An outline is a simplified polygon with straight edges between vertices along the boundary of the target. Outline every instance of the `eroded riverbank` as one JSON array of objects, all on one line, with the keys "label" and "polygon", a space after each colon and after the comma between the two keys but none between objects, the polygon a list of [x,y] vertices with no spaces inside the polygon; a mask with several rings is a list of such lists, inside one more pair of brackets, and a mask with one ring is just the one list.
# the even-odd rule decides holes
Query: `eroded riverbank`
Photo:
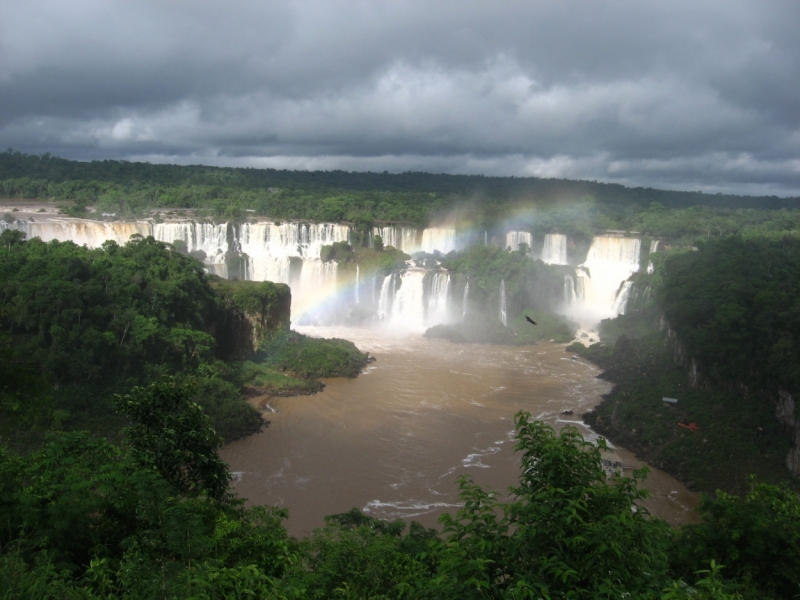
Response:
[{"label": "eroded riverbank", "polygon": [[[503,491],[516,482],[519,462],[513,452],[513,415],[522,409],[557,427],[572,423],[588,436],[594,435],[581,424],[579,415],[596,405],[611,384],[596,378],[597,367],[564,351],[564,344],[545,344],[523,347],[459,344],[413,336],[391,338],[371,330],[332,328],[299,328],[308,335],[348,338],[377,358],[357,380],[331,379],[322,393],[310,397],[273,398],[268,405],[277,411],[268,417],[272,424],[265,432],[227,445],[222,454],[237,475],[236,491],[253,503],[285,506],[291,510],[287,527],[292,535],[304,535],[323,524],[323,516],[359,507],[374,517],[414,519],[433,527],[441,511],[455,511],[458,504],[457,476],[468,473],[480,484]],[[674,523],[690,521],[698,498],[670,476],[653,468],[647,486],[654,493],[648,504],[653,513]],[[630,452],[616,450],[626,466],[642,465]],[[564,410],[573,410],[573,416],[561,415]]]}]

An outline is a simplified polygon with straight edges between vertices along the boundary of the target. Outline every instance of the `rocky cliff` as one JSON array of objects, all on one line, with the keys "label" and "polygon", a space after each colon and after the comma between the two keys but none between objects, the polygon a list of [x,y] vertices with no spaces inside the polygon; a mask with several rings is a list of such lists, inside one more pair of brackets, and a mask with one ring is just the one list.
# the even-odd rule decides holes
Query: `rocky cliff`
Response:
[{"label": "rocky cliff", "polygon": [[264,341],[270,339],[275,332],[289,329],[291,314],[291,291],[287,285],[273,282],[231,281],[217,278],[211,283],[217,295],[219,307],[215,321],[209,326],[209,331],[217,341],[216,354],[221,360],[241,359],[253,354]]}]

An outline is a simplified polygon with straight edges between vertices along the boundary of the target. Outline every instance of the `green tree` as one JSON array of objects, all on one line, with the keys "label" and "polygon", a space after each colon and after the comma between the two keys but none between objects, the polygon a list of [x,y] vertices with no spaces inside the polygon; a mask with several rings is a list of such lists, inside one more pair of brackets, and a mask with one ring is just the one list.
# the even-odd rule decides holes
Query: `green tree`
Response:
[{"label": "green tree", "polygon": [[216,452],[222,445],[222,440],[213,429],[201,407],[192,401],[194,390],[192,385],[177,383],[173,378],[167,378],[146,388],[136,387],[128,395],[116,396],[116,407],[128,420],[130,424],[125,431],[127,440],[131,447],[134,458],[143,465],[155,469],[183,495],[194,497],[204,494],[218,501],[229,501],[231,497],[229,489],[230,475],[226,465]]}]

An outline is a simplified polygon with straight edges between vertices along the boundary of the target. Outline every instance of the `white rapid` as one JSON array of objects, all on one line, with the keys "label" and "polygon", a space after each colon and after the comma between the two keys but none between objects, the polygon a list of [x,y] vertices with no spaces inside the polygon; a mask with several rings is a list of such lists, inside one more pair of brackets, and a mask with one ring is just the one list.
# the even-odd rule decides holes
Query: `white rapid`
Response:
[{"label": "white rapid", "polygon": [[500,288],[499,314],[499,318],[504,326],[508,325],[507,315],[506,296],[505,285],[504,280],[501,279]]},{"label": "white rapid", "polygon": [[526,244],[529,253],[532,247],[532,235],[530,232],[520,231],[511,231],[506,233],[506,240],[505,247],[510,249],[512,251],[518,251],[520,242]]},{"label": "white rapid", "polygon": [[562,265],[568,264],[567,253],[567,239],[566,235],[560,234],[548,234],[545,236],[542,253],[542,261],[547,264]]},{"label": "white rapid", "polygon": [[565,302],[567,314],[584,326],[595,326],[601,319],[613,317],[624,313],[630,289],[630,283],[626,281],[630,276],[639,269],[640,239],[605,236],[597,236],[593,241],[584,264],[577,268],[574,285],[565,279]]}]

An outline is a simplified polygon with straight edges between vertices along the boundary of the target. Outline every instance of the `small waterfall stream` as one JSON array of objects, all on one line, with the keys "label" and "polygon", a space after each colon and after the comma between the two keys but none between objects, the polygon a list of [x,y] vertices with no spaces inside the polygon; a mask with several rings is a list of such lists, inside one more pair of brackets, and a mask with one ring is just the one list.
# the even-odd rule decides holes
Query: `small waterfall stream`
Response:
[{"label": "small waterfall stream", "polygon": [[507,314],[506,297],[505,282],[501,278],[500,289],[499,316],[501,321],[504,326],[508,326]]}]

